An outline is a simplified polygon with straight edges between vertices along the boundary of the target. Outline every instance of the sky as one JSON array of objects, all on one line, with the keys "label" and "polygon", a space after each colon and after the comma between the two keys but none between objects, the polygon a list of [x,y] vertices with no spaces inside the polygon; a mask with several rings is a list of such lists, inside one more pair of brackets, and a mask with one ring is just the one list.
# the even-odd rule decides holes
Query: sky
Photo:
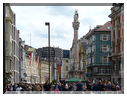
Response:
[{"label": "sky", "polygon": [[104,25],[106,22],[111,20],[108,16],[111,12],[111,10],[110,10],[112,6],[11,6],[11,8],[16,15],[16,26],[19,31],[20,29],[20,38],[25,41],[25,44],[30,45],[30,32],[31,34],[31,46],[37,49],[43,47],[48,46],[48,26],[45,26],[45,22],[50,22],[50,46],[53,46],[68,50],[71,48],[73,39],[74,37],[74,30],[72,26],[72,24],[74,17],[75,9],[78,9],[79,18],[78,19],[80,23],[80,26],[78,32],[78,37],[79,39],[85,35],[86,34],[87,34],[91,25],[91,29],[92,29],[98,25]]}]

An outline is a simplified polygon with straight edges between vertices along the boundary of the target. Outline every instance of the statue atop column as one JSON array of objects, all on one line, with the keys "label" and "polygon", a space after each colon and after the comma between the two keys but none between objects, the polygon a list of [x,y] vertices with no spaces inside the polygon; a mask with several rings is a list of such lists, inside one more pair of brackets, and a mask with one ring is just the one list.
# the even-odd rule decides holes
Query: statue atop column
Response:
[{"label": "statue atop column", "polygon": [[74,22],[78,22],[78,16],[79,18],[78,12],[79,11],[75,10],[74,18]]},{"label": "statue atop column", "polygon": [[74,30],[78,30],[80,22],[79,23],[78,17],[79,19],[78,10],[75,10],[74,19],[73,26]]}]

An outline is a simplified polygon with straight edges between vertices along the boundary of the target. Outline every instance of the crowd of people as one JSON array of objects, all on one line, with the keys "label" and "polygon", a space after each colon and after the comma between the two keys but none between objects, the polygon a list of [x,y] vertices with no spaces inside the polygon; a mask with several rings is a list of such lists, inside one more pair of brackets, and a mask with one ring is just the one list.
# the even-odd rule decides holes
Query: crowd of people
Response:
[{"label": "crowd of people", "polygon": [[80,79],[78,83],[66,83],[66,82],[61,84],[60,82],[58,83],[51,83],[53,82],[49,83],[47,80],[44,84],[34,84],[22,83],[11,85],[13,84],[8,84],[6,87],[6,91],[54,91],[58,93],[61,92],[62,94],[62,91],[66,91],[67,94],[67,91],[122,91],[120,92],[124,93],[124,86],[121,86],[118,82],[115,84],[111,84],[110,80],[109,82],[108,80],[108,84],[100,82],[102,81],[100,79],[98,84],[96,83],[92,83],[88,82],[84,83],[81,83]]}]

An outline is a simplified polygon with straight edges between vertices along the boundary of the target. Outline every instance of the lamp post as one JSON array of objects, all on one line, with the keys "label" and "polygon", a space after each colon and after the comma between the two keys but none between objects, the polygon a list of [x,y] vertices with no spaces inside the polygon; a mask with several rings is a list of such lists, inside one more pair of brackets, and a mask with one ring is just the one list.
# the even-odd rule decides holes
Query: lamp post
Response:
[{"label": "lamp post", "polygon": [[49,22],[45,22],[45,25],[48,25],[48,40],[49,52],[49,84],[50,82],[50,23]]}]

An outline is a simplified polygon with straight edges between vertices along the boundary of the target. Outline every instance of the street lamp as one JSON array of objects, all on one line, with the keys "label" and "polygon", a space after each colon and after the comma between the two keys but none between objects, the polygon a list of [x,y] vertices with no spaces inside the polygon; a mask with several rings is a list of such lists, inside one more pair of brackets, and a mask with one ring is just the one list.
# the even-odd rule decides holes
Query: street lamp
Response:
[{"label": "street lamp", "polygon": [[45,25],[48,25],[48,40],[49,52],[49,84],[50,82],[50,23],[49,22],[45,22]]}]

